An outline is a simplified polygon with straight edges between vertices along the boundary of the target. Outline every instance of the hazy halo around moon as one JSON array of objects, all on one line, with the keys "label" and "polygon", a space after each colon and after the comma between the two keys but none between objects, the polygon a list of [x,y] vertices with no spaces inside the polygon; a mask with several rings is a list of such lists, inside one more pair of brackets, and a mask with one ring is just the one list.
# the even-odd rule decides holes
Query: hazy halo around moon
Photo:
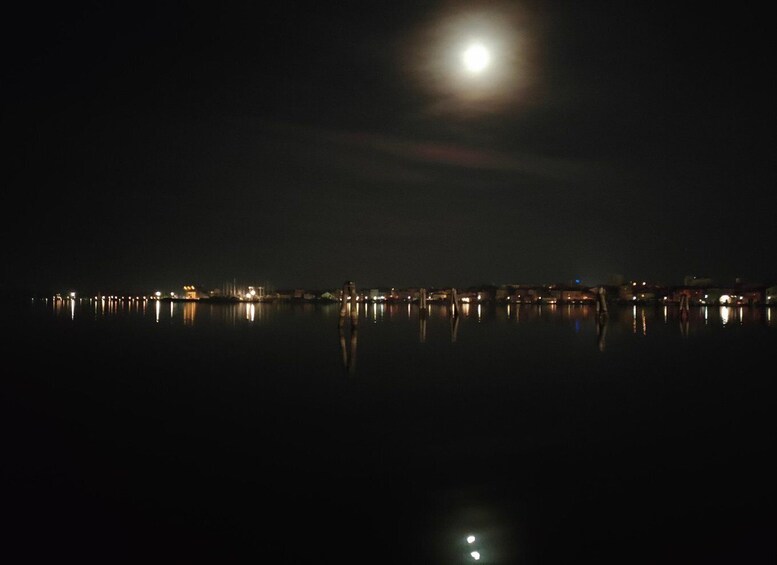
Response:
[{"label": "hazy halo around moon", "polygon": [[534,45],[532,34],[536,23],[532,15],[513,3],[485,8],[469,7],[448,11],[440,10],[418,24],[415,33],[403,35],[398,60],[412,62],[406,68],[414,86],[427,96],[422,112],[427,115],[472,116],[501,113],[508,110],[513,117],[521,107],[530,104],[536,75]]}]

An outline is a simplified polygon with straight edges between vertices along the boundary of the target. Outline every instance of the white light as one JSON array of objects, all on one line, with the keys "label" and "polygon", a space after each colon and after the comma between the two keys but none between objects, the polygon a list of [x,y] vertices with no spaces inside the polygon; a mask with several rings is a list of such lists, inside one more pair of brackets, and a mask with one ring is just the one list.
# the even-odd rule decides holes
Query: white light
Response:
[{"label": "white light", "polygon": [[475,540],[476,539],[474,535],[471,535],[466,538],[468,543],[472,544]]},{"label": "white light", "polygon": [[161,297],[161,293],[160,291],[156,291],[155,294],[156,297]]},{"label": "white light", "polygon": [[480,554],[478,551],[474,551],[470,554],[475,560],[479,560],[480,558]]},{"label": "white light", "polygon": [[70,292],[70,296],[71,298],[75,298],[76,294],[75,292]]},{"label": "white light", "polygon": [[489,52],[482,44],[473,44],[466,49],[463,54],[463,61],[466,68],[471,72],[478,73],[485,69],[489,65],[491,57]]}]

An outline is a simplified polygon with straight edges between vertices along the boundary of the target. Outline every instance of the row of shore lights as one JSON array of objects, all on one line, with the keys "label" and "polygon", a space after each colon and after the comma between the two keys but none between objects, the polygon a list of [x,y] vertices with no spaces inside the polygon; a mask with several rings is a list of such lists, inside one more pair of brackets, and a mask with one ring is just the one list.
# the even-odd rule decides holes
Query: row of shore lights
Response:
[{"label": "row of shore lights", "polygon": [[[93,300],[149,300],[149,296],[121,296],[112,295],[108,296],[94,296]],[[72,300],[77,298],[76,292],[70,292],[64,299],[59,295],[53,296],[54,300],[63,300],[67,299]],[[156,291],[150,299],[154,299],[156,300],[161,299],[162,295],[161,291]],[[171,298],[175,298],[178,296],[174,293],[170,293]]]},{"label": "row of shore lights", "polygon": [[[93,299],[96,300],[103,299],[116,300],[120,299],[127,300],[149,300],[149,296],[121,297],[112,294],[111,296],[94,296]],[[245,296],[247,299],[251,299],[257,296],[256,290],[252,288]],[[161,291],[156,291],[150,299],[161,299],[162,295]],[[76,299],[76,292],[69,292],[67,299]],[[178,296],[176,293],[172,292],[168,295],[172,298],[177,298]],[[60,295],[56,295],[53,299],[62,299]]]}]

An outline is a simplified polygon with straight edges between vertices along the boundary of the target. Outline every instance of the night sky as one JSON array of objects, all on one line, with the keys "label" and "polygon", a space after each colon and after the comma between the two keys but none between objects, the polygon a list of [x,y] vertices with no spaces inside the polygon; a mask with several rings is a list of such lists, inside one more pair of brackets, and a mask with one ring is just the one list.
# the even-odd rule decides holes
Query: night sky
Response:
[{"label": "night sky", "polygon": [[[680,12],[678,2],[529,2],[328,2],[98,3],[27,3],[4,9],[2,119],[6,150],[1,286],[32,291],[179,290],[184,283],[214,287],[226,280],[276,287],[334,288],[351,279],[359,286],[465,286],[486,283],[606,282],[611,275],[679,285],[687,274],[720,281],[776,282],[775,107],[774,49],[770,18],[745,4],[703,5]],[[492,61],[481,74],[466,73],[460,55],[471,40],[488,46]]]}]

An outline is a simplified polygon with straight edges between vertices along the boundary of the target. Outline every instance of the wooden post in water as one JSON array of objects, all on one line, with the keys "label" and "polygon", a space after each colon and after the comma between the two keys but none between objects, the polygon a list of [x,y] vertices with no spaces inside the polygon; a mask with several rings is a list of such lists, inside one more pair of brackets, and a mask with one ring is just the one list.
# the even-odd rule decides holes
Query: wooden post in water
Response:
[{"label": "wooden post in water", "polygon": [[426,289],[422,287],[419,291],[419,311],[422,316],[425,316],[428,312],[427,304]]},{"label": "wooden post in water", "polygon": [[597,288],[596,297],[596,308],[598,316],[606,316],[607,314],[606,289],[602,286]]},{"label": "wooden post in water", "polygon": [[351,282],[349,287],[350,293],[351,313],[350,311],[351,322],[351,326],[354,330],[358,325],[358,317],[357,294],[355,285]]},{"label": "wooden post in water", "polygon": [[339,318],[338,327],[343,328],[347,315],[348,301],[350,297],[350,288],[351,282],[344,282],[341,292],[341,305],[339,313]]},{"label": "wooden post in water", "polygon": [[450,301],[451,309],[451,316],[461,316],[461,304],[456,289],[452,287],[451,292],[451,297]]}]

